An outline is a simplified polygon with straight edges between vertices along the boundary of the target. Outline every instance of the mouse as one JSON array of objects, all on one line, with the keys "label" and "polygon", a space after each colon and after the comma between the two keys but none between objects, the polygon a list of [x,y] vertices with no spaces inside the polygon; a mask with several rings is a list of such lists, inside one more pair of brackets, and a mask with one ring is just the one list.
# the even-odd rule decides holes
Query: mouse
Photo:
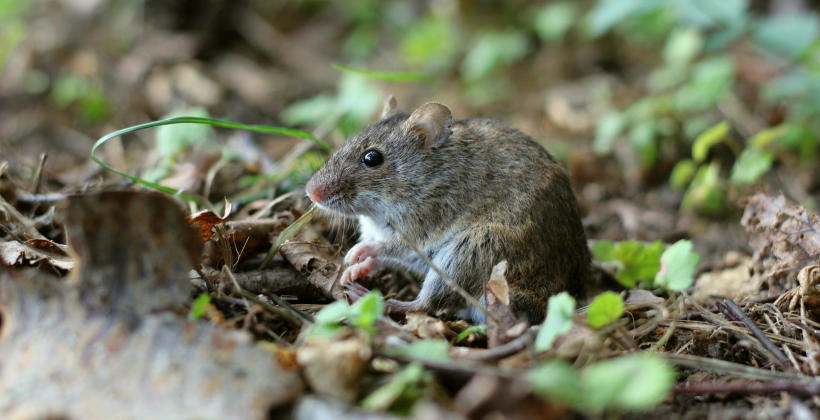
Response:
[{"label": "mouse", "polygon": [[[578,203],[566,171],[547,150],[530,137],[500,120],[489,118],[454,119],[448,106],[429,101],[408,114],[399,110],[392,94],[385,102],[380,120],[362,129],[336,149],[306,183],[306,193],[319,209],[332,215],[358,219],[359,240],[344,256],[346,267],[339,279],[353,302],[369,290],[356,283],[386,268],[404,269],[423,278],[420,291],[414,301],[385,300],[385,312],[393,315],[415,310],[482,323],[486,321],[485,313],[450,288],[439,273],[444,273],[480,303],[486,305],[485,289],[493,266],[506,259],[510,307],[515,314],[533,323],[544,320],[549,296],[565,291],[581,299],[592,272],[591,260]],[[429,267],[430,260],[438,270]]]}]

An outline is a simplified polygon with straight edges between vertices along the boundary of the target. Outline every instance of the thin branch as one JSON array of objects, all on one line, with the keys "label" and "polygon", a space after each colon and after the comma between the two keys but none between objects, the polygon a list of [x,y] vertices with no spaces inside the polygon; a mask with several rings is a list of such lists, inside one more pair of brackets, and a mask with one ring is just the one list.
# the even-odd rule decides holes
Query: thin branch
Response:
[{"label": "thin branch", "polygon": [[732,299],[725,299],[725,305],[732,315],[740,320],[775,358],[781,367],[788,364],[788,359],[765,335],[756,325],[737,305]]},{"label": "thin branch", "polygon": [[692,383],[688,382],[676,385],[673,390],[677,394],[694,394],[698,395],[723,394],[733,393],[738,394],[755,394],[777,392],[787,392],[807,396],[820,396],[820,381],[816,380],[808,382],[796,382],[784,380],[776,380],[778,381],[758,382],[735,382],[731,383],[711,382],[702,382]]}]

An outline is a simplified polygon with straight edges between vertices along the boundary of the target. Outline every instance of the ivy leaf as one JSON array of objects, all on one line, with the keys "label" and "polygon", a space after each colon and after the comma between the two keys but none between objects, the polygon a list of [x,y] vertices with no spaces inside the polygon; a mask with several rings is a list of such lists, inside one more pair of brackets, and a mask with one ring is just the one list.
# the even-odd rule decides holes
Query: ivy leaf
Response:
[{"label": "ivy leaf", "polygon": [[620,296],[614,292],[606,291],[597,296],[590,305],[588,310],[587,321],[590,326],[597,329],[602,327],[618,319],[623,313],[624,305]]},{"label": "ivy leaf", "polygon": [[417,383],[421,382],[425,375],[425,371],[420,363],[411,363],[404,369],[392,375],[391,379],[385,384],[374,391],[361,401],[361,406],[367,410],[387,410],[404,394]]},{"label": "ivy leaf", "polygon": [[384,304],[382,296],[379,291],[371,291],[354,303],[350,308],[350,317],[353,324],[372,334],[374,333],[373,324],[382,317],[384,310]]},{"label": "ivy leaf", "polygon": [[608,261],[613,261],[616,259],[615,254],[615,246],[614,242],[605,240],[600,240],[593,243],[590,247],[592,253],[596,259],[603,262]]},{"label": "ivy leaf", "polygon": [[527,379],[535,393],[549,399],[555,399],[566,404],[573,406],[577,406],[584,398],[584,393],[581,388],[578,373],[570,364],[563,360],[555,359],[533,369],[527,373]]},{"label": "ivy leaf", "polygon": [[316,324],[338,323],[343,321],[348,315],[350,311],[350,308],[348,303],[344,301],[336,301],[327,305],[316,314],[314,319]]},{"label": "ivy leaf", "polygon": [[563,292],[549,298],[548,305],[548,312],[545,320],[541,327],[535,342],[535,350],[538,352],[549,350],[558,336],[562,335],[568,332],[572,327],[576,302],[567,292]]},{"label": "ivy leaf", "polygon": [[641,282],[650,282],[654,277],[660,267],[660,257],[663,250],[663,245],[659,240],[647,246],[635,241],[626,241],[619,244],[614,253],[615,258],[622,263],[623,267],[616,273],[616,279],[623,285],[627,287],[632,288]]},{"label": "ivy leaf", "polygon": [[693,278],[697,264],[700,260],[700,255],[692,251],[692,243],[688,240],[680,240],[665,250],[661,258],[661,267],[655,278],[655,284],[670,290],[681,291],[688,289],[693,284]]},{"label": "ivy leaf", "polygon": [[668,394],[674,382],[675,376],[675,371],[668,363],[659,356],[645,352],[641,352],[597,363],[586,368],[581,373],[581,387],[585,396],[583,404],[588,411],[599,412],[607,408],[616,408],[632,410],[647,409],[661,402]]}]

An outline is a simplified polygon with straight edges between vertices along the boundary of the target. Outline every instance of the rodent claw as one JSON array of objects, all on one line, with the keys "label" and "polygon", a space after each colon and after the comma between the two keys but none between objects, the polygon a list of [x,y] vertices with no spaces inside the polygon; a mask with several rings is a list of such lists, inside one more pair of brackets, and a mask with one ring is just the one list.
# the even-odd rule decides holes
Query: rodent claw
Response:
[{"label": "rodent claw", "polygon": [[345,294],[352,304],[361,298],[366,294],[369,293],[369,290],[363,286],[357,283],[352,283],[347,285],[345,289]]}]

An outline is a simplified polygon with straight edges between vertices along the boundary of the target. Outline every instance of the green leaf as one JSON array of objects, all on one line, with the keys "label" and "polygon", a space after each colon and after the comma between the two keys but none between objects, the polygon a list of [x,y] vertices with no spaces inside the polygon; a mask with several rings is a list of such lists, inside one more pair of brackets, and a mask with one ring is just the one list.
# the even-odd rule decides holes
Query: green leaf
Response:
[{"label": "green leaf", "polygon": [[770,169],[774,159],[774,155],[770,152],[754,147],[746,147],[734,164],[730,180],[737,185],[747,185],[755,182]]},{"label": "green leaf", "polygon": [[693,178],[697,170],[697,165],[691,160],[688,159],[678,162],[673,169],[670,175],[670,183],[674,189],[681,191],[685,189]]},{"label": "green leaf", "polygon": [[597,329],[602,327],[618,319],[623,313],[624,305],[620,295],[610,291],[605,291],[596,297],[590,305],[588,309],[587,321],[590,326]]},{"label": "green leaf", "polygon": [[558,337],[568,332],[572,328],[574,317],[575,301],[567,292],[563,292],[549,298],[547,315],[545,320],[540,329],[535,342],[535,350],[538,352],[550,350],[554,342]]},{"label": "green leaf", "polygon": [[432,78],[429,74],[422,72],[383,71],[373,71],[354,68],[337,63],[333,63],[332,66],[336,69],[342,72],[366,77],[371,79],[392,82],[428,82],[432,80]]},{"label": "green leaf", "polygon": [[347,302],[339,300],[327,305],[316,314],[314,318],[315,324],[338,324],[345,320],[351,314],[350,306]]},{"label": "green leaf", "polygon": [[[648,245],[633,241],[624,241],[619,244],[615,250],[615,258],[622,263],[622,267],[616,274],[616,279],[623,285],[630,288],[635,287],[638,283],[643,282],[650,283],[654,278],[660,267],[660,257],[663,251],[663,245],[659,240]],[[647,287],[651,288],[652,284],[648,284]]]},{"label": "green leaf", "polygon": [[577,4],[567,1],[548,4],[538,9],[536,13],[533,26],[536,33],[542,41],[547,41],[552,42],[559,41],[572,26],[575,21],[578,11]]},{"label": "green leaf", "polygon": [[682,202],[682,208],[687,209],[696,209],[705,214],[710,215],[714,215],[719,213],[725,209],[724,188],[720,178],[720,169],[717,162],[713,162],[708,165],[701,166],[698,170],[692,182],[684,195]]},{"label": "green leaf", "polygon": [[760,21],[753,33],[753,37],[756,43],[763,48],[791,59],[796,59],[815,41],[820,33],[820,23],[817,16],[812,13],[790,14],[776,14],[765,18]]},{"label": "green leaf", "polygon": [[374,410],[384,411],[388,409],[413,387],[424,379],[425,372],[421,364],[417,363],[411,363],[402,370],[392,375],[388,382],[375,390],[361,401],[360,406],[367,410]]},{"label": "green leaf", "polygon": [[529,371],[526,376],[529,383],[535,393],[545,398],[558,401],[571,406],[576,407],[584,400],[585,394],[581,388],[579,374],[567,361],[557,360],[552,360]]},{"label": "green leaf", "polygon": [[334,114],[336,109],[336,101],[334,97],[330,95],[322,93],[310,98],[292,103],[281,111],[280,116],[286,124],[291,125],[319,124]]},{"label": "green leaf", "polygon": [[211,297],[206,293],[202,293],[195,299],[192,305],[188,315],[188,320],[196,320],[200,318],[204,313],[211,301]]},{"label": "green leaf", "polygon": [[450,346],[448,342],[444,340],[425,339],[413,342],[407,345],[391,349],[390,352],[394,355],[399,356],[403,356],[414,359],[436,361],[445,361],[449,360],[449,350]]},{"label": "green leaf", "polygon": [[473,333],[486,336],[487,334],[487,324],[480,324],[478,325],[474,325],[467,328],[457,335],[456,342],[457,344],[467,338],[469,335]]},{"label": "green leaf", "polygon": [[688,289],[693,283],[695,270],[697,265],[700,260],[700,255],[692,251],[692,243],[687,240],[680,240],[665,250],[661,258],[661,267],[655,279],[655,285],[663,287],[669,290],[678,291],[682,291]]},{"label": "green leaf", "polygon": [[523,33],[516,31],[508,31],[506,32],[492,32],[481,34],[462,62],[460,71],[465,81],[474,82],[491,74],[503,66],[521,59],[529,51],[529,43],[527,38]]},{"label": "green leaf", "polygon": [[705,160],[711,147],[723,141],[731,127],[727,121],[722,121],[707,130],[695,139],[692,148],[692,155],[694,160],[699,163]]},{"label": "green leaf", "polygon": [[626,121],[622,115],[618,113],[609,113],[602,118],[597,122],[594,142],[593,147],[594,152],[601,155],[611,152],[613,146],[618,137],[624,130]]},{"label": "green leaf", "polygon": [[641,162],[644,167],[648,167],[655,163],[657,156],[657,145],[655,139],[658,126],[654,120],[645,120],[633,126],[629,133],[629,138],[630,144],[637,150]]},{"label": "green leaf", "polygon": [[784,136],[790,127],[786,124],[782,124],[780,125],[762,130],[756,134],[749,140],[749,144],[754,147],[762,149],[774,141]]},{"label": "green leaf", "polygon": [[674,104],[678,111],[685,112],[706,110],[713,107],[731,91],[735,73],[734,65],[732,61],[726,57],[720,56],[702,61],[693,66],[691,81],[685,84],[675,93]]},{"label": "green leaf", "polygon": [[710,0],[679,0],[675,2],[681,21],[705,29],[709,29],[717,27],[726,27],[743,26],[746,22],[746,11],[748,7],[748,0],[722,0],[718,1]]},{"label": "green leaf", "polygon": [[640,352],[594,364],[582,370],[580,381],[584,397],[582,405],[587,412],[600,412],[608,408],[614,408],[632,410],[648,409],[664,400],[669,393],[674,382],[676,374],[673,368],[660,356],[646,352]]},{"label": "green leaf", "polygon": [[611,241],[605,240],[598,240],[593,243],[590,247],[592,253],[596,259],[603,262],[608,261],[613,261],[616,259],[615,254],[615,243]]},{"label": "green leaf", "polygon": [[371,291],[354,303],[351,307],[351,320],[354,325],[366,331],[371,334],[375,333],[373,325],[376,321],[382,317],[384,310],[384,302],[380,291]]},{"label": "green leaf", "polygon": [[665,6],[662,2],[639,0],[599,0],[591,11],[587,14],[587,27],[592,36],[596,37],[602,35],[614,26],[631,17],[657,10]]},{"label": "green leaf", "polygon": [[404,34],[400,43],[401,56],[409,65],[421,65],[432,70],[442,70],[450,67],[461,49],[456,28],[450,19],[442,14],[433,13],[412,24]]},{"label": "green leaf", "polygon": [[701,51],[703,47],[703,38],[699,31],[693,28],[680,28],[673,31],[670,35],[663,51],[664,58],[667,63],[674,67],[682,67],[688,65]]}]

